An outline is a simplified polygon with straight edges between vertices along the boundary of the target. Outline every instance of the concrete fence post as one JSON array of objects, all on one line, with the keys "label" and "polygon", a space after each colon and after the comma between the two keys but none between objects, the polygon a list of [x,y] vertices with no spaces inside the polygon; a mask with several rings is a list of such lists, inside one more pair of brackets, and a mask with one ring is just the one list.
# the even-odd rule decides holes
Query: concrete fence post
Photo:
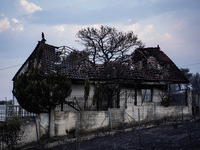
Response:
[{"label": "concrete fence post", "polygon": [[54,107],[50,109],[49,120],[49,127],[50,129],[49,128],[50,136],[54,137],[55,135],[55,108]]},{"label": "concrete fence post", "polygon": [[110,129],[112,132],[112,121],[111,112],[110,108],[108,108],[109,116],[109,123]]},{"label": "concrete fence post", "polygon": [[198,110],[197,112],[196,107],[200,106],[199,105],[199,94],[196,94],[195,107],[196,112],[194,113],[198,113],[200,111]]},{"label": "concrete fence post", "polygon": [[199,115],[200,113],[200,97],[198,93],[198,98],[199,110]]},{"label": "concrete fence post", "polygon": [[5,121],[8,117],[8,105],[6,100],[6,109],[5,113],[6,111],[5,116]]},{"label": "concrete fence post", "polygon": [[75,123],[75,131],[76,141],[79,137],[79,130],[78,126],[79,122],[78,124],[78,118]]},{"label": "concrete fence post", "polygon": [[37,141],[41,140],[40,139],[40,116],[38,114],[35,118],[36,129]]},{"label": "concrete fence post", "polygon": [[154,102],[154,122],[156,119],[156,104]]},{"label": "concrete fence post", "polygon": [[122,112],[123,110],[122,117],[122,127],[124,131],[124,127],[125,117],[125,108],[123,108]]},{"label": "concrete fence post", "polygon": [[191,116],[192,114],[192,93],[190,89],[188,87],[187,92],[187,97],[188,109]]},{"label": "concrete fence post", "polygon": [[139,145],[141,145],[141,141],[140,128],[140,108],[138,108],[138,118],[139,130]]},{"label": "concrete fence post", "polygon": [[182,123],[184,119],[183,118],[184,117],[183,114],[183,98],[182,100]]}]

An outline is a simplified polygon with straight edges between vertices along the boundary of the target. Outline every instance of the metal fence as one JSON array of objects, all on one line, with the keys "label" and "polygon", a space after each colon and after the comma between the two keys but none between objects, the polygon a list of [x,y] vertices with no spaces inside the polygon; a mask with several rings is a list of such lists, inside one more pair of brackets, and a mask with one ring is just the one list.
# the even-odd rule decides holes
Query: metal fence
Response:
[{"label": "metal fence", "polygon": [[31,113],[23,109],[21,109],[23,108],[19,106],[7,105],[0,105],[0,121],[4,122],[6,119],[6,118],[10,118],[14,116],[25,117],[35,117],[36,115],[37,114]]}]

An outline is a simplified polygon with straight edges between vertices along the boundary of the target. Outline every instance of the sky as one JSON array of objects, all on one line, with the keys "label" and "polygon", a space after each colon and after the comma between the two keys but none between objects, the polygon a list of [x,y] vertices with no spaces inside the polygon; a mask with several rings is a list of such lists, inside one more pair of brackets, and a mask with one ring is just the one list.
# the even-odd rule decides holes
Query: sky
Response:
[{"label": "sky", "polygon": [[84,49],[77,41],[76,33],[80,30],[87,27],[98,27],[102,25],[111,27],[115,27],[119,31],[127,32],[128,31],[133,31],[136,36],[144,43],[146,47],[155,47],[159,45],[162,51],[166,53],[179,68],[189,68],[192,73],[200,72],[200,54],[199,50],[200,46],[200,0],[55,0],[0,0],[0,100],[8,100],[12,99],[12,91],[13,85],[12,78],[34,49],[39,41],[41,40],[41,33],[44,32],[47,45],[61,46],[65,45],[80,50]]}]

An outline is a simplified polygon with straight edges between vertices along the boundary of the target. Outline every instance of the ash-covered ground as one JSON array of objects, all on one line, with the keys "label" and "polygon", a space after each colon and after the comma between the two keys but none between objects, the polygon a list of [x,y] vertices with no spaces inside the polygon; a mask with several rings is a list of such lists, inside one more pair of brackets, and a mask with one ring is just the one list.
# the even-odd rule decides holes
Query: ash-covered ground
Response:
[{"label": "ash-covered ground", "polygon": [[68,137],[61,137],[56,140],[51,141],[47,140],[45,141],[41,141],[40,145],[30,146],[24,149],[37,149],[68,150],[133,150],[153,150],[158,149],[167,150],[171,149],[172,150],[200,150],[200,122],[193,120],[194,121],[189,121],[177,123],[164,124],[157,126],[150,127],[142,126],[140,130],[136,127],[132,129],[127,129],[126,131],[122,131],[108,134],[108,132],[103,134],[98,134],[98,138],[96,133],[91,134],[82,136],[76,141],[73,137],[70,141]]}]

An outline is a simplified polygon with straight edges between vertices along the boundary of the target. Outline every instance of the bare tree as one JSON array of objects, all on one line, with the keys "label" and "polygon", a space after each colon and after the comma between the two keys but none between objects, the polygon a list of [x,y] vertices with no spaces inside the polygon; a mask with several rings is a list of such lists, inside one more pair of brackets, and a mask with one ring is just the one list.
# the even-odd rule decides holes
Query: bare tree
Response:
[{"label": "bare tree", "polygon": [[110,61],[114,61],[118,59],[123,59],[129,50],[135,46],[143,47],[141,46],[143,46],[142,42],[138,40],[138,38],[132,31],[126,32],[120,32],[118,31],[114,28],[102,25],[100,28],[93,28],[95,27],[82,29],[79,32],[78,30],[77,37],[82,41],[78,41],[85,46],[85,51],[89,53],[90,57],[90,61],[95,65],[95,64],[100,63],[106,64]]},{"label": "bare tree", "polygon": [[98,108],[96,109],[106,108],[119,107],[119,99],[120,87],[118,82],[119,81],[114,78],[116,78],[116,74],[117,72],[121,72],[121,68],[124,67],[121,62],[125,62],[125,63],[130,61],[130,54],[136,49],[134,48],[143,47],[143,42],[139,41],[137,36],[131,31],[127,32],[118,31],[114,28],[102,25],[98,28],[90,27],[79,30],[76,37],[80,39],[79,43],[80,43],[85,47],[84,52],[85,50],[88,55],[90,64],[91,63],[95,71],[99,65],[100,64],[101,64],[101,68],[103,68],[104,75],[112,80],[112,82],[109,82],[101,83],[102,89],[101,94],[101,98],[102,99],[98,98]]}]

